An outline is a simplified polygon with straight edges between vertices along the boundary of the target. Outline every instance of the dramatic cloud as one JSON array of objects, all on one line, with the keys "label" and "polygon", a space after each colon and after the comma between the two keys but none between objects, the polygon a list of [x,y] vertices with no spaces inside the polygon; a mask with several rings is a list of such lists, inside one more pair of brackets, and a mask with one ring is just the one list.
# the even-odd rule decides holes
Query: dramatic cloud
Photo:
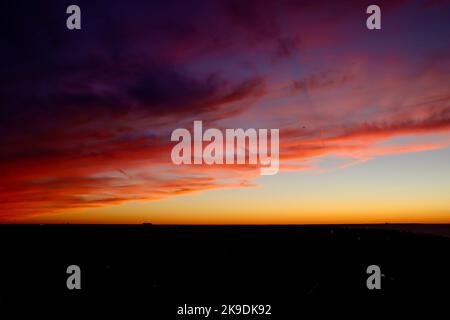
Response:
[{"label": "dramatic cloud", "polygon": [[[0,176],[0,221],[20,216],[116,204],[132,200],[157,200],[171,196],[210,189],[252,187],[259,170],[256,166],[197,166],[175,167],[170,160],[170,131],[180,127],[191,128],[193,120],[202,120],[205,125],[220,128],[234,127],[280,128],[281,171],[307,170],[321,172],[320,157],[334,155],[349,160],[341,169],[390,154],[427,151],[448,147],[450,128],[450,49],[449,6],[442,2],[405,3],[401,1],[383,1],[383,30],[372,34],[365,27],[365,3],[358,1],[323,2],[319,1],[196,1],[192,2],[138,1],[132,3],[104,1],[80,1],[83,18],[82,31],[69,31],[65,27],[67,1],[31,2],[16,1],[1,3],[0,32],[3,40],[0,44]],[[413,137],[407,144],[381,145],[397,137]],[[416,137],[440,135],[438,140],[425,143]]]}]

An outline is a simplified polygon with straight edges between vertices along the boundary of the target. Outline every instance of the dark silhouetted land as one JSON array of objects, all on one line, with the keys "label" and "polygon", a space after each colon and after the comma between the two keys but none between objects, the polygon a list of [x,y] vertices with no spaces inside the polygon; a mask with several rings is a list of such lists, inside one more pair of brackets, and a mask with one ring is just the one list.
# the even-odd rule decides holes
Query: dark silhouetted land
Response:
[{"label": "dark silhouetted land", "polygon": [[[41,309],[59,306],[82,308],[95,306],[112,312],[117,308],[144,309],[148,314],[159,315],[156,319],[176,319],[176,306],[184,304],[222,305],[227,303],[244,304],[272,304],[274,316],[270,319],[286,319],[294,315],[301,315],[306,308],[318,307],[317,312],[325,311],[328,305],[338,302],[343,310],[352,310],[356,304],[386,308],[393,305],[448,297],[450,288],[450,238],[450,225],[391,225],[308,226],[174,226],[152,225],[0,225],[1,256],[0,271],[0,305],[39,305]],[[72,264],[80,265],[82,272],[82,291],[70,291],[66,289],[66,267]],[[369,291],[366,287],[366,267],[372,264],[379,265],[383,274],[381,291]]]}]

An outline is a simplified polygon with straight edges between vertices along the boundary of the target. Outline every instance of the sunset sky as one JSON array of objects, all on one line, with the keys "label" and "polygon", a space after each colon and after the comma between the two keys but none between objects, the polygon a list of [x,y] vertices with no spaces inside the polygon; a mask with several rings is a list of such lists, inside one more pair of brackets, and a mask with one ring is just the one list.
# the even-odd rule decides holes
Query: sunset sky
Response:
[{"label": "sunset sky", "polygon": [[[413,222],[450,223],[450,1],[204,1],[5,1],[1,3],[0,40],[0,223],[232,223],[358,223]],[[192,129],[194,120],[202,120],[204,128],[276,128],[280,130],[280,173],[262,177],[258,167],[242,165],[174,165],[171,160],[171,132],[177,128]],[[66,30],[66,6],[78,3],[82,13],[82,30]],[[382,30],[366,29],[366,7],[374,2],[381,7]]]}]

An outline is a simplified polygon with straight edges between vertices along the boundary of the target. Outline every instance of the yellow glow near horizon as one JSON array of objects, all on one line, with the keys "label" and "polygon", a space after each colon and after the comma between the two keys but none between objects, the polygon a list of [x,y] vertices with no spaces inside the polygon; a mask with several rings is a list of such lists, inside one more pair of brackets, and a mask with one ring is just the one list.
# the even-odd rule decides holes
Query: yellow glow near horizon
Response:
[{"label": "yellow glow near horizon", "polygon": [[450,149],[432,152],[411,154],[380,159],[342,170],[331,171],[322,174],[301,172],[280,173],[276,176],[255,179],[256,187],[216,189],[175,196],[155,201],[131,201],[116,205],[94,208],[65,210],[64,212],[26,217],[14,223],[117,223],[138,224],[147,222],[157,224],[323,224],[348,223],[450,223],[450,168],[445,160],[450,158]]}]

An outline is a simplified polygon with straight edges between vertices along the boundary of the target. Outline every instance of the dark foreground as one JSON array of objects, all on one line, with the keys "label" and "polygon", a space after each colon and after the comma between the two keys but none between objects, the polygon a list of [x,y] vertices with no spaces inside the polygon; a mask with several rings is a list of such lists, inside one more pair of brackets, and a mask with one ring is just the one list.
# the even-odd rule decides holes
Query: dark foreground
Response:
[{"label": "dark foreground", "polygon": [[[9,307],[32,310],[35,314],[59,308],[69,311],[95,310],[110,313],[126,310],[139,311],[142,319],[204,319],[204,316],[177,316],[178,306],[209,306],[220,311],[210,315],[207,319],[301,319],[306,311],[349,314],[363,305],[368,313],[375,310],[388,312],[393,307],[410,309],[432,302],[437,305],[450,297],[450,237],[445,236],[449,226],[248,226],[194,226],[42,225],[0,225],[1,256],[0,265],[0,310]],[[221,314],[223,304],[271,305],[271,315],[242,315],[226,316]],[[74,264],[81,267],[81,290],[68,290],[66,286],[66,267]],[[373,263],[381,268],[381,290],[368,290],[366,284],[366,268]],[[426,233],[436,231],[434,235]]]}]

